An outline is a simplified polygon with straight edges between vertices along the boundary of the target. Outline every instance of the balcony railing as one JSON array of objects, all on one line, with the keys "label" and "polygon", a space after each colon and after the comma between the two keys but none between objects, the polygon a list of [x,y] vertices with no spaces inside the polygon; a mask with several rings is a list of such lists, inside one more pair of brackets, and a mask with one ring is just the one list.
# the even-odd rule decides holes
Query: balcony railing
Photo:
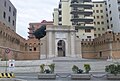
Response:
[{"label": "balcony railing", "polygon": [[87,18],[72,18],[71,21],[74,22],[85,22],[86,23],[93,22],[93,19]]},{"label": "balcony railing", "polygon": [[83,3],[73,3],[69,6],[74,7],[79,7],[87,9],[85,8],[90,9],[93,7],[93,4]]},{"label": "balcony railing", "polygon": [[71,14],[81,14],[88,15],[92,15],[93,13],[93,11],[91,10],[73,10],[72,9]]}]

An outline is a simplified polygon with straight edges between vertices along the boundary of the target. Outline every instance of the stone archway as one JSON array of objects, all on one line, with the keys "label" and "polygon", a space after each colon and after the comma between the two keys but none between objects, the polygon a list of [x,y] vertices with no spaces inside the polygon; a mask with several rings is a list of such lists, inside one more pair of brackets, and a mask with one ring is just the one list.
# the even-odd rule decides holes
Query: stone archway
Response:
[{"label": "stone archway", "polygon": [[58,56],[59,57],[65,57],[66,56],[65,51],[66,51],[65,48],[66,47],[65,42],[64,40],[59,40],[57,44]]}]

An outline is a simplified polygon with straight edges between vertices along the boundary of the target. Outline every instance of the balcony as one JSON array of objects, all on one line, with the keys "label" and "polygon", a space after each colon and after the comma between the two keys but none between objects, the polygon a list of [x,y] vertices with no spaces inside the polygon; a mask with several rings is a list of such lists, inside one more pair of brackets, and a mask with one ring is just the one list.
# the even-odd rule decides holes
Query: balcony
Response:
[{"label": "balcony", "polygon": [[[74,2],[78,3],[80,1],[78,0],[71,0],[71,3],[76,3]],[[84,1],[80,0],[83,2],[91,2],[91,0],[82,0]]]},{"label": "balcony", "polygon": [[85,22],[86,23],[93,22],[93,19],[87,18],[72,18],[71,21],[74,22]]},{"label": "balcony", "polygon": [[78,3],[78,0],[71,0],[71,3]]},{"label": "balcony", "polygon": [[91,2],[91,0],[82,0],[85,2]]},{"label": "balcony", "polygon": [[93,6],[93,4],[89,3],[73,3],[69,6],[74,7],[79,7],[87,9],[91,9]]},{"label": "balcony", "polygon": [[79,25],[74,28],[76,29],[94,29],[94,26],[79,26]]},{"label": "balcony", "polygon": [[71,14],[81,14],[88,15],[92,15],[93,13],[93,11],[91,10],[86,9],[84,10],[73,10],[72,9]]}]

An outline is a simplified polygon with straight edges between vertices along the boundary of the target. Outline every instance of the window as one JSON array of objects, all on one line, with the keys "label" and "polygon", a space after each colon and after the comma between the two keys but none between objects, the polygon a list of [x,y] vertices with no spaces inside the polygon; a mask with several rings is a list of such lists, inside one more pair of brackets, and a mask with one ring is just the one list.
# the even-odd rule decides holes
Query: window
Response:
[{"label": "window", "polygon": [[103,13],[103,10],[100,10],[101,13]]},{"label": "window", "polygon": [[106,1],[105,4],[106,5],[107,5]]},{"label": "window", "polygon": [[98,34],[98,36],[101,36],[101,34]]},{"label": "window", "polygon": [[59,15],[63,14],[61,12],[61,11],[59,11]]},{"label": "window", "polygon": [[102,19],[105,17],[101,16],[101,20]]},{"label": "window", "polygon": [[109,26],[107,26],[107,29],[109,29]]},{"label": "window", "polygon": [[100,4],[100,7],[102,7],[102,4]]},{"label": "window", "polygon": [[29,51],[32,51],[32,46],[30,42],[29,47]]},{"label": "window", "polygon": [[14,27],[15,24],[14,19],[12,23]]},{"label": "window", "polygon": [[96,13],[99,13],[99,10],[96,10]]},{"label": "window", "polygon": [[105,15],[108,17],[108,14]]},{"label": "window", "polygon": [[99,18],[99,16],[96,17]]},{"label": "window", "polygon": [[87,38],[91,38],[91,36],[87,36]]},{"label": "window", "polygon": [[36,47],[34,47],[34,51],[36,51]]},{"label": "window", "polygon": [[59,4],[59,8],[61,8],[61,4]]},{"label": "window", "polygon": [[111,4],[109,4],[109,9],[111,6]]},{"label": "window", "polygon": [[6,2],[5,0],[4,5],[6,8]]},{"label": "window", "polygon": [[112,17],[111,16],[110,21],[112,21]]},{"label": "window", "polygon": [[95,20],[95,15],[94,18]]},{"label": "window", "polygon": [[12,21],[11,20],[10,15],[8,18],[8,22]]},{"label": "window", "polygon": [[107,23],[109,23],[109,20],[107,20]]},{"label": "window", "polygon": [[93,23],[96,25],[96,22]]},{"label": "window", "polygon": [[91,32],[91,29],[85,29],[85,32]]},{"label": "window", "polygon": [[3,17],[5,20],[6,16],[6,13],[4,11],[3,13]]},{"label": "window", "polygon": [[111,24],[111,28],[113,28],[113,24]]},{"label": "window", "polygon": [[102,24],[104,24],[103,20],[101,23]]},{"label": "window", "polygon": [[98,35],[94,34],[95,37]]},{"label": "window", "polygon": [[97,29],[100,30],[100,28]]},{"label": "window", "polygon": [[9,12],[11,12],[11,7],[9,5]]},{"label": "window", "polygon": [[59,21],[62,21],[62,18],[60,16]]},{"label": "window", "polygon": [[97,24],[100,24],[100,22],[97,22]]},{"label": "window", "polygon": [[105,30],[103,27],[102,30]]},{"label": "window", "polygon": [[111,14],[111,11],[109,11],[109,14]]},{"label": "window", "polygon": [[13,16],[15,16],[15,11],[13,11]]},{"label": "window", "polygon": [[29,51],[32,51],[32,49],[29,49]]},{"label": "window", "polygon": [[107,11],[108,11],[107,7],[106,10]]},{"label": "window", "polygon": [[96,7],[98,7],[98,4],[96,4]]}]

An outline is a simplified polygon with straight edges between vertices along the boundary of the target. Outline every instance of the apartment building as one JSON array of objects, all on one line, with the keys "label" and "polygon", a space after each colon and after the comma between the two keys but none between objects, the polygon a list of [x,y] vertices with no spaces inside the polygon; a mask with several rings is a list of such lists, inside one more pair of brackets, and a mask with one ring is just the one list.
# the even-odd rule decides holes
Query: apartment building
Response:
[{"label": "apartment building", "polygon": [[109,26],[107,18],[106,5],[106,1],[94,1],[93,4],[94,5],[92,9],[93,9],[94,25],[94,29],[95,28],[94,34],[95,38],[100,36],[107,31],[108,28],[109,30]]},{"label": "apartment building", "polygon": [[[53,18],[55,21],[58,16],[58,21],[57,23],[56,21],[56,25],[58,22],[58,26],[59,25],[70,25],[75,26],[75,28],[77,32],[76,31],[76,36],[81,39],[93,39],[94,37],[94,29],[93,18],[92,13],[93,15],[93,11],[92,9],[93,5],[91,1],[92,0],[60,0],[60,2],[58,8],[59,9],[55,9],[54,10],[54,18]],[[58,10],[58,14],[57,16],[57,11]]]},{"label": "apartment building", "polygon": [[4,23],[5,25],[9,27],[9,28],[15,32],[16,32],[16,15],[17,11],[13,4],[9,1],[11,0],[0,0],[0,22]]},{"label": "apartment building", "polygon": [[105,0],[106,2],[106,7],[108,8],[106,8],[108,20],[107,20],[109,24],[109,28],[111,29],[116,33],[120,32],[120,0]]}]

